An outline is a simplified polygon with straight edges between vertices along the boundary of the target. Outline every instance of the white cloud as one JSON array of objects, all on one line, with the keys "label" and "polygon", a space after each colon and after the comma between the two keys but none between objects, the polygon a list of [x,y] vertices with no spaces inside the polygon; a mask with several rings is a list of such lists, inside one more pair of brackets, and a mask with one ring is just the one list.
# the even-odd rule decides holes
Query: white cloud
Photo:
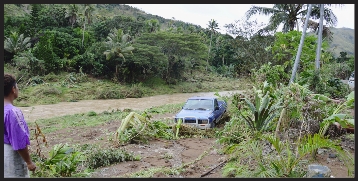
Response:
[{"label": "white cloud", "polygon": [[354,11],[355,5],[353,4],[345,4],[344,6],[340,7],[338,7],[334,6],[330,7],[335,15],[337,16],[338,24],[337,23],[337,28],[341,28],[344,27],[354,29],[354,18],[355,18],[354,14],[355,10]]}]

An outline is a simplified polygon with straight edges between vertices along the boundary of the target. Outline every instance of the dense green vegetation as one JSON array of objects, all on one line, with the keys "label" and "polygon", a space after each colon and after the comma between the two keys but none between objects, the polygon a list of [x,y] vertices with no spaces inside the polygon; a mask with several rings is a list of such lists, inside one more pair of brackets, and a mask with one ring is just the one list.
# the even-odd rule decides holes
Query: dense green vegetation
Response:
[{"label": "dense green vegetation", "polygon": [[[4,63],[15,67],[19,71],[18,76],[26,80],[35,76],[43,76],[52,73],[57,74],[61,72],[76,73],[82,72],[96,78],[101,78],[124,84],[134,84],[153,79],[161,79],[167,84],[174,84],[187,81],[185,74],[194,71],[204,71],[210,73],[217,73],[223,76],[234,78],[251,74],[251,70],[271,61],[271,66],[284,65],[286,74],[290,71],[292,62],[298,47],[295,43],[299,39],[300,33],[291,28],[286,37],[272,31],[277,25],[264,26],[248,20],[225,25],[230,34],[221,34],[217,32],[218,24],[214,19],[208,20],[208,28],[173,20],[168,20],[154,15],[150,15],[130,6],[118,4],[70,4],[66,5],[54,4],[5,4],[4,15]],[[314,52],[317,35],[312,34],[307,38],[304,49]],[[322,52],[322,62],[335,61],[340,57],[333,57],[326,45]],[[290,13],[286,6],[275,6],[280,12]],[[297,5],[303,17],[305,10],[303,5]],[[344,56],[346,62],[352,59],[350,52]],[[353,69],[351,64],[346,74],[350,74]],[[306,57],[308,62],[315,55],[310,53],[310,57]],[[307,71],[305,66],[300,69]],[[318,16],[312,15],[313,20]],[[14,16],[15,9],[18,13]],[[295,39],[289,40],[294,35]],[[288,56],[287,52],[291,52]]]}]

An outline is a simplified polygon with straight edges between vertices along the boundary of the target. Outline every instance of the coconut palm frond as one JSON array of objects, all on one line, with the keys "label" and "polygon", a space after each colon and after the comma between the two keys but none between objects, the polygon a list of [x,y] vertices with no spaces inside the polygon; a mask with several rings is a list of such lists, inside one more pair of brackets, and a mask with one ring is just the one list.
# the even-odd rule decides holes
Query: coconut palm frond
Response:
[{"label": "coconut palm frond", "polygon": [[246,13],[246,18],[248,19],[253,15],[257,14],[262,15],[269,15],[274,14],[279,11],[272,8],[262,7],[256,6],[252,6]]},{"label": "coconut palm frond", "polygon": [[[327,23],[327,25],[332,26],[336,26],[338,21],[336,16],[330,8],[324,8],[324,13],[323,17],[324,19]],[[314,6],[312,7],[311,18],[314,19],[318,19],[316,20],[320,19],[320,5],[316,5],[318,6]]]},{"label": "coconut palm frond", "polygon": [[284,12],[281,12],[274,14],[270,17],[268,26],[267,27],[271,30],[276,30],[281,23],[285,23],[287,18],[287,16]]},{"label": "coconut palm frond", "polygon": [[[324,12],[323,19],[326,21],[328,26],[336,26],[338,20],[336,16],[330,8],[327,8],[327,6],[331,6],[331,4],[324,4]],[[319,20],[320,18],[320,4],[314,4],[312,7],[310,17],[311,18],[315,20]],[[303,17],[306,16],[306,15],[308,11],[307,9],[303,10],[302,10],[301,14]]]}]

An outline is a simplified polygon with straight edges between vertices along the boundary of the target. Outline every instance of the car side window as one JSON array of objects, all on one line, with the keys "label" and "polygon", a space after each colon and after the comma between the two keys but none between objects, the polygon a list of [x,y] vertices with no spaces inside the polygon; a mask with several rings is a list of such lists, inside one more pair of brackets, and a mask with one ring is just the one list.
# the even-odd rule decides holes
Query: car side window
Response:
[{"label": "car side window", "polygon": [[214,107],[217,107],[218,106],[218,102],[216,98],[214,101]]}]

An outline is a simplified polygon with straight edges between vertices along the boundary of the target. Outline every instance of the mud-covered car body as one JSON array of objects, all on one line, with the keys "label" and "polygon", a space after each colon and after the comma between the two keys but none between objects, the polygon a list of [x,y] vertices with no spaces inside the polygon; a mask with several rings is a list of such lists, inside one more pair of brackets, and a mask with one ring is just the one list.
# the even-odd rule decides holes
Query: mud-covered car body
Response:
[{"label": "mud-covered car body", "polygon": [[190,97],[186,102],[181,111],[175,115],[175,122],[176,122],[180,119],[181,119],[183,124],[189,124],[194,126],[200,129],[213,128],[219,121],[225,113],[227,108],[227,105],[225,101],[221,100],[219,100],[215,97]]}]

